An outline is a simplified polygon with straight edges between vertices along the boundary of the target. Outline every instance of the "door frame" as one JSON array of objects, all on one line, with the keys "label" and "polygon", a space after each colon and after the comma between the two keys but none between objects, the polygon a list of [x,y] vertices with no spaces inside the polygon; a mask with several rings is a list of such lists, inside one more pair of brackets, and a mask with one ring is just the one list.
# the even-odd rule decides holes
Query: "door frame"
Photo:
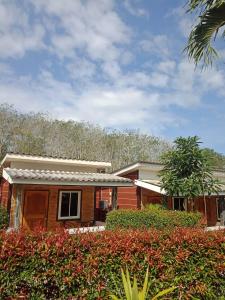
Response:
[{"label": "door frame", "polygon": [[50,190],[44,190],[40,189],[36,190],[37,189],[33,190],[35,189],[28,190],[30,189],[25,189],[23,192],[23,196],[22,207],[23,205],[22,214],[22,228],[24,225],[24,216],[25,206],[26,194],[29,192],[46,192],[48,193],[47,202],[47,206],[45,219],[44,224],[45,229],[49,228],[48,227],[48,220],[49,206]]}]

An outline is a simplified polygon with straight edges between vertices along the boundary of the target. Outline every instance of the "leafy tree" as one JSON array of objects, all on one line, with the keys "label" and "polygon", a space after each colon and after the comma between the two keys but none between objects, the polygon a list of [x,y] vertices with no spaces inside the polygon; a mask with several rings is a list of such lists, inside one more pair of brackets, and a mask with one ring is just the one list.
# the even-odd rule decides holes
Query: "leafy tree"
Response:
[{"label": "leafy tree", "polygon": [[194,206],[194,199],[199,196],[204,196],[205,214],[207,216],[205,195],[218,192],[220,188],[219,182],[213,177],[211,165],[203,149],[200,148],[200,141],[198,136],[184,138],[179,136],[174,142],[174,147],[162,156],[162,162],[164,167],[160,174],[162,182],[162,187],[170,197],[177,196],[181,196],[188,200],[191,203],[192,211]]},{"label": "leafy tree", "polygon": [[208,160],[212,167],[213,166],[215,168],[221,169],[225,168],[225,156],[221,154],[216,152],[212,149],[208,148],[204,148],[203,151],[205,155],[206,155]]},{"label": "leafy tree", "polygon": [[[225,0],[189,0],[188,5],[188,12],[197,12],[199,15],[199,22],[195,25],[190,34],[187,47],[184,49],[187,51],[189,58],[193,59],[197,65],[201,61],[204,66],[211,65],[213,60],[218,56],[216,50],[212,46],[212,40],[216,38],[219,31],[225,24]],[[225,30],[222,28],[222,38],[225,38]]]}]

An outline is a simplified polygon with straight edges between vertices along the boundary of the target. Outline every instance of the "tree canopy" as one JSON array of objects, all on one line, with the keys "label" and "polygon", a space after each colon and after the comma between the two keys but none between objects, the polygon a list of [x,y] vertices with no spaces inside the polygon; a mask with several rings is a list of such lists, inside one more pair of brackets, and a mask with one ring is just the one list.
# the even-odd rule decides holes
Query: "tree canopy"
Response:
[{"label": "tree canopy", "polygon": [[[112,163],[112,168],[116,169],[137,161],[159,161],[161,155],[172,147],[172,143],[158,137],[140,133],[138,130],[134,131],[128,130],[120,131],[112,129],[107,129],[85,122],[66,121],[49,118],[48,114],[32,113],[23,114],[17,111],[12,107],[7,105],[0,105],[0,160],[8,152],[51,156],[77,159],[92,160],[108,161]],[[218,169],[225,166],[225,157],[208,148],[208,155]]]},{"label": "tree canopy", "polygon": [[85,122],[78,122],[71,120],[59,120],[50,118],[47,114],[33,113],[21,113],[15,110],[12,106],[4,105],[0,105],[0,160],[8,152],[20,153],[36,155],[42,155],[66,158],[90,160],[107,161],[112,163],[112,168],[116,169],[139,160],[150,161],[158,161],[161,154],[172,146],[170,143],[158,137],[140,133],[138,130],[127,130],[121,131],[113,129],[108,129]]},{"label": "tree canopy", "polygon": [[200,142],[199,137],[195,136],[193,137],[186,137],[188,138],[181,137],[177,138],[174,142],[174,147],[162,156],[162,160],[164,167],[160,174],[162,182],[162,187],[166,192],[168,196],[181,196],[187,199],[193,199],[201,195],[209,194],[218,192],[219,188],[219,182],[213,177],[212,172],[212,167],[208,158],[203,149],[200,148]]},{"label": "tree canopy", "polygon": [[211,65],[213,61],[218,55],[216,50],[212,45],[213,38],[215,40],[221,28],[221,37],[224,38],[225,36],[225,32],[224,28],[222,28],[225,24],[225,0],[189,0],[188,5],[188,12],[191,13],[196,12],[199,16],[199,20],[192,30],[189,36],[188,43],[187,47],[185,49],[190,59],[193,59],[196,64],[202,62],[204,66]]}]

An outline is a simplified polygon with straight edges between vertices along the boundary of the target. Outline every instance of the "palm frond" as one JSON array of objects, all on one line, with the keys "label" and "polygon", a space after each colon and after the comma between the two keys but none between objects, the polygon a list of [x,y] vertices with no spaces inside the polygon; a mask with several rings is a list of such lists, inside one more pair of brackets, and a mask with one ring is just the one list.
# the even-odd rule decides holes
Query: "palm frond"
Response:
[{"label": "palm frond", "polygon": [[190,12],[196,10],[197,8],[208,9],[212,8],[213,7],[218,7],[224,3],[224,0],[190,0],[188,4],[188,12]]},{"label": "palm frond", "polygon": [[215,38],[219,30],[225,23],[225,0],[221,5],[213,6],[213,7],[205,11],[205,13],[200,17],[200,21],[194,28],[191,32],[189,38],[187,47],[183,50],[188,53],[188,57],[194,60],[197,65],[201,60],[206,65],[212,64],[212,61],[217,57],[217,53],[215,49],[211,46],[211,42],[213,37]]}]

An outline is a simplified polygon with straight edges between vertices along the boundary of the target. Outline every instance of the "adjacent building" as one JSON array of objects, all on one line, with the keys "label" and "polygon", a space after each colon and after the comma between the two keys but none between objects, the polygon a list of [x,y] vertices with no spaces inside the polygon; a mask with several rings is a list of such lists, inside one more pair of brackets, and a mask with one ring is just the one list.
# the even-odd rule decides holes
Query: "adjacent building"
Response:
[{"label": "adjacent building", "polygon": [[[134,187],[130,189],[130,195],[128,195],[127,200],[122,197],[120,199],[120,188],[118,191],[118,205],[122,207],[127,203],[128,199],[132,199],[136,197],[136,200],[132,203],[132,207],[135,206],[138,208],[150,203],[157,204],[167,203],[169,209],[185,211],[190,211],[191,207],[190,203],[182,197],[166,197],[166,192],[161,187],[159,175],[160,169],[162,171],[163,165],[159,163],[149,162],[136,162],[136,163],[129,165],[114,172],[113,174],[117,176],[123,176],[121,177],[132,179],[134,183]],[[225,212],[225,170],[214,169],[213,174],[222,183],[220,193],[214,195],[206,196],[206,208],[207,214],[206,218],[208,226],[213,226],[220,222],[223,211]],[[200,212],[204,215],[205,213],[205,204],[203,195],[194,200],[194,209]]]}]

